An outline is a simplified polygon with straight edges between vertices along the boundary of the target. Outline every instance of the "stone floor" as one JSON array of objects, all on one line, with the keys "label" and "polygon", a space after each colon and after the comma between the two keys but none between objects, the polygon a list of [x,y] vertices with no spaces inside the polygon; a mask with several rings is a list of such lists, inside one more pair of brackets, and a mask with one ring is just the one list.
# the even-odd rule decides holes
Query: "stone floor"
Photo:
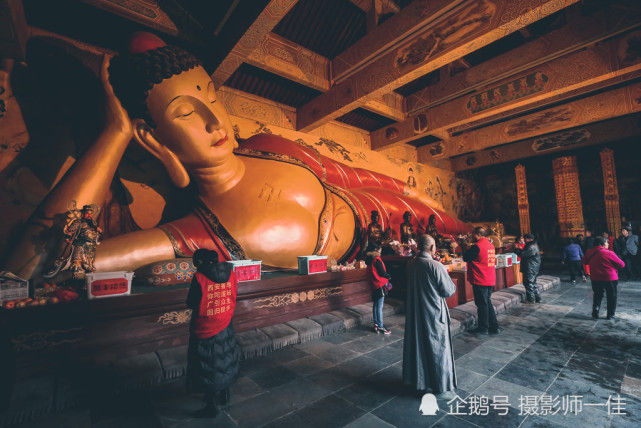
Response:
[{"label": "stone floor", "polygon": [[503,330],[498,336],[481,336],[463,332],[453,339],[459,385],[454,401],[439,400],[440,411],[434,416],[422,416],[419,409],[421,398],[401,384],[404,317],[400,314],[388,317],[385,325],[393,331],[389,336],[378,335],[364,326],[276,351],[266,356],[241,361],[241,377],[232,388],[231,403],[223,408],[217,419],[194,419],[189,415],[201,406],[200,397],[184,393],[184,379],[113,398],[88,397],[86,408],[65,411],[15,426],[21,428],[106,427],[297,427],[466,427],[641,427],[641,282],[620,282],[618,320],[591,319],[591,283],[562,284],[544,293],[542,304],[521,304],[509,309],[498,317]]}]

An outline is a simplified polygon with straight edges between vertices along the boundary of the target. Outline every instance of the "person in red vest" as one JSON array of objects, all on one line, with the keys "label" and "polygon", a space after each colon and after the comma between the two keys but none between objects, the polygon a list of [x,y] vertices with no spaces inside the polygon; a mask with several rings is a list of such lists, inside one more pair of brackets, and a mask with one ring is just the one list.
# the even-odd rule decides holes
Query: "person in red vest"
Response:
[{"label": "person in red vest", "polygon": [[611,320],[616,318],[615,314],[617,298],[618,273],[617,269],[622,269],[626,265],[614,252],[609,250],[607,238],[599,236],[594,239],[594,247],[588,250],[582,260],[583,263],[589,265],[591,270],[591,280],[593,292],[593,304],[592,319],[598,319],[599,312],[604,292],[607,294],[607,310],[606,319]]},{"label": "person in red vest", "polygon": [[498,323],[491,299],[492,292],[496,281],[495,264],[496,266],[495,250],[494,246],[486,237],[486,229],[483,227],[476,227],[472,235],[474,244],[467,249],[463,255],[464,262],[467,262],[467,278],[469,282],[473,284],[474,301],[477,307],[478,313],[478,327],[472,332],[480,334],[497,334],[499,331]]},{"label": "person in red vest", "polygon": [[386,268],[381,258],[381,245],[375,245],[371,250],[366,253],[367,275],[369,281],[372,287],[373,312],[374,330],[377,333],[382,333],[386,335],[391,334],[391,331],[384,327],[382,308],[383,310],[384,297],[391,288],[390,280],[392,276],[386,270]]},{"label": "person in red vest", "polygon": [[215,417],[219,413],[214,399],[218,393],[220,404],[229,404],[229,388],[239,376],[239,350],[231,320],[236,305],[237,277],[230,264],[225,262],[218,262],[218,252],[206,249],[197,249],[193,256],[193,263],[196,269],[187,298],[187,306],[192,309],[188,354],[187,377],[187,390],[191,393],[204,393],[204,407],[194,413],[194,417]]}]

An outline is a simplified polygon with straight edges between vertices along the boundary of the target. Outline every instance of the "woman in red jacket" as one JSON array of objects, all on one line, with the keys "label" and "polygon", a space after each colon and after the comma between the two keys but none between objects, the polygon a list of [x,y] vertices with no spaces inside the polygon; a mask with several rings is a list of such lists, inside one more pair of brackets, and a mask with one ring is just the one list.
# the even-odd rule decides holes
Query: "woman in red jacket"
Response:
[{"label": "woman in red jacket", "polygon": [[374,329],[376,333],[382,333],[386,335],[391,334],[391,331],[384,327],[382,308],[383,310],[384,297],[391,286],[389,280],[392,276],[386,270],[385,266],[381,258],[381,246],[377,245],[366,253],[367,275],[370,283],[373,289],[372,293]]},{"label": "woman in red jacket", "polygon": [[590,267],[592,287],[594,292],[592,317],[597,320],[604,290],[607,296],[607,310],[606,319],[610,320],[615,318],[617,296],[618,274],[617,269],[623,268],[626,264],[612,251],[608,250],[608,243],[605,237],[599,236],[594,239],[595,246],[587,251],[582,260],[582,264],[588,264]]},{"label": "woman in red jacket", "polygon": [[187,378],[187,391],[194,393],[204,393],[204,407],[195,413],[195,417],[214,417],[219,413],[214,398],[219,393],[221,404],[229,404],[229,386],[235,382],[239,375],[239,351],[231,321],[236,302],[237,279],[231,265],[225,262],[218,262],[218,255],[215,250],[199,249],[193,254],[193,262],[196,269],[187,298],[187,306],[192,309],[188,355]]}]

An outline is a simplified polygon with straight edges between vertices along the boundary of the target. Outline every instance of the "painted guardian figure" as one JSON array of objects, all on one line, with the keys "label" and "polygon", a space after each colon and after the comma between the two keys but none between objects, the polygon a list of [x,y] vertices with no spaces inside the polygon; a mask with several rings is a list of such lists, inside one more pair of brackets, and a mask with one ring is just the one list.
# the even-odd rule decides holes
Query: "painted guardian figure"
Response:
[{"label": "painted guardian figure", "polygon": [[[443,212],[429,206],[428,200],[403,194],[404,183],[388,176],[338,163],[294,142],[278,136],[259,134],[239,144],[235,137],[230,119],[223,104],[217,97],[213,82],[198,60],[180,48],[165,45],[157,36],[139,32],[130,43],[130,53],[112,58],[110,66],[103,64],[103,82],[107,95],[107,120],[105,128],[92,147],[73,167],[42,203],[38,214],[45,220],[63,212],[67,200],[74,199],[83,204],[102,202],[125,150],[132,138],[161,161],[176,187],[185,187],[193,180],[197,189],[197,199],[192,213],[185,217],[156,227],[104,239],[97,250],[95,264],[98,271],[132,270],[155,261],[190,256],[199,248],[211,248],[217,251],[221,259],[261,259],[265,265],[288,268],[297,266],[297,256],[310,254],[327,255],[340,262],[355,257],[367,239],[368,215],[374,209],[389,219],[393,212],[399,220],[405,211],[411,212],[415,219],[436,216],[442,233],[455,234],[467,229],[466,225]],[[37,227],[32,224],[7,267],[27,277],[38,276],[47,254],[39,253],[30,236],[38,235]]]}]

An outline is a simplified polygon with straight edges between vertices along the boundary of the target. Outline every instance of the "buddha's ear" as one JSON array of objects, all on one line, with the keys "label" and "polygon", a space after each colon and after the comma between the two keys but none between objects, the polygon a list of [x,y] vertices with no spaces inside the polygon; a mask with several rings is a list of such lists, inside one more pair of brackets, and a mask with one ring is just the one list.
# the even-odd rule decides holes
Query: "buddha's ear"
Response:
[{"label": "buddha's ear", "polygon": [[175,154],[171,150],[161,143],[154,137],[152,129],[141,119],[132,119],[133,131],[134,138],[139,144],[162,162],[166,169],[173,183],[180,188],[184,188],[189,184],[190,180],[188,173],[182,163]]}]

